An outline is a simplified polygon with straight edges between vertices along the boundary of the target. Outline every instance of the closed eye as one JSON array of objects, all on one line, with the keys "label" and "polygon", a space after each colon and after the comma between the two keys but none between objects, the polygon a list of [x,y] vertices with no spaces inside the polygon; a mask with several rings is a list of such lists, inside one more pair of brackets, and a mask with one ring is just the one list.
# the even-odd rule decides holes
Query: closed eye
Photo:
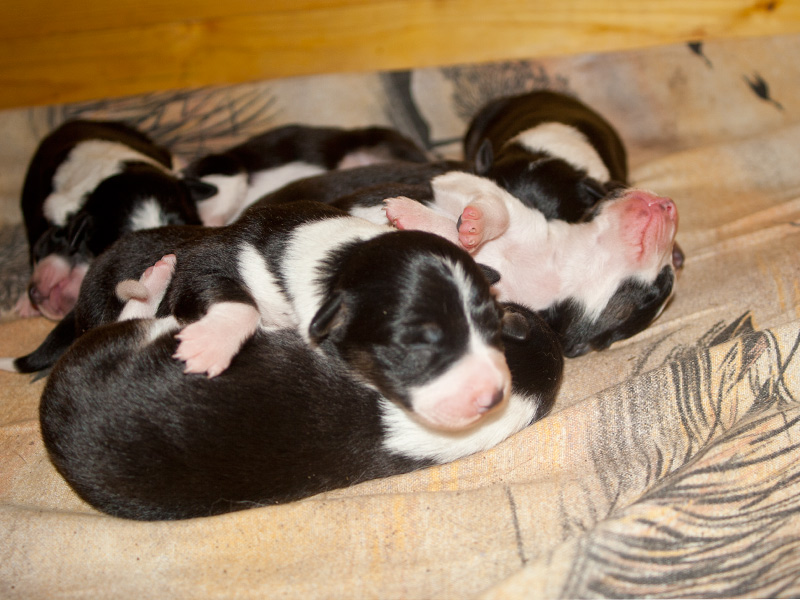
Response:
[{"label": "closed eye", "polygon": [[444,333],[441,327],[437,324],[433,322],[425,322],[427,323],[416,324],[407,326],[407,330],[400,335],[400,342],[404,345],[432,345],[441,343],[444,337]]}]

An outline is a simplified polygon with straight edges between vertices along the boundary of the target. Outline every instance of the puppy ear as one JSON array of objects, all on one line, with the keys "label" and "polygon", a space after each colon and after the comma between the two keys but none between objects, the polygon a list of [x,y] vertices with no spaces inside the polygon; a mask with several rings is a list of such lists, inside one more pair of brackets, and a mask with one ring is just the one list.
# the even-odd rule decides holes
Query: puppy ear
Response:
[{"label": "puppy ear", "polygon": [[346,306],[343,292],[336,292],[318,309],[309,326],[309,335],[312,340],[318,341],[330,334],[330,332],[343,323],[346,315]]},{"label": "puppy ear", "polygon": [[492,168],[494,161],[493,150],[491,142],[489,139],[485,139],[481,144],[475,158],[475,170],[477,175],[485,175]]},{"label": "puppy ear", "polygon": [[196,202],[202,201],[212,197],[217,194],[219,190],[215,185],[204,182],[199,179],[189,177],[184,179],[193,200]]},{"label": "puppy ear", "polygon": [[87,212],[79,212],[70,218],[66,225],[67,235],[67,240],[70,254],[76,252],[89,233],[92,222],[92,218]]},{"label": "puppy ear", "polygon": [[489,266],[482,264],[478,263],[479,268],[480,268],[487,280],[490,286],[494,285],[500,281],[501,277],[500,273],[495,269]]}]

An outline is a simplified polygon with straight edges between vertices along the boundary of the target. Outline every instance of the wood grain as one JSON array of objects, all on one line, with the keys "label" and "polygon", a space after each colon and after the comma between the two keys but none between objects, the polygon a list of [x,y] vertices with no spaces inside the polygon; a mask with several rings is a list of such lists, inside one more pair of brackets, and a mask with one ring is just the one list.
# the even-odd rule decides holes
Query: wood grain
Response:
[{"label": "wood grain", "polygon": [[84,100],[155,91],[317,73],[393,69],[621,49],[720,37],[762,35],[800,32],[800,0],[616,0],[613,4],[594,0],[479,0],[226,0],[131,0],[68,2],[49,0],[4,0],[0,5],[0,108]]}]

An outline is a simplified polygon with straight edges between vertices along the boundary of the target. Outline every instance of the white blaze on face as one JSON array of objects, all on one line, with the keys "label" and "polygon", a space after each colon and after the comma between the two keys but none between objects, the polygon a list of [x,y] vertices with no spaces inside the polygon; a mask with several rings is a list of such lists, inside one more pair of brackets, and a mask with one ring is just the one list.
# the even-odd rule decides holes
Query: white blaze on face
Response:
[{"label": "white blaze on face", "polygon": [[608,169],[595,149],[583,133],[571,126],[556,122],[552,122],[539,125],[523,132],[510,140],[507,144],[516,143],[531,151],[546,152],[552,156],[561,158],[576,168],[584,170],[591,177],[602,182],[609,181],[610,177]]},{"label": "white blaze on face", "polygon": [[43,202],[43,213],[48,220],[60,226],[65,224],[69,215],[76,212],[84,203],[85,196],[91,192],[104,180],[121,172],[126,161],[136,161],[149,163],[168,171],[165,167],[153,159],[134,150],[126,145],[106,140],[92,140],[78,143],[70,152],[67,158],[57,169],[53,178],[53,191]]},{"label": "white blaze on face", "polygon": [[432,380],[409,390],[412,410],[426,425],[445,430],[458,430],[472,426],[491,411],[500,407],[509,398],[511,387],[511,376],[503,353],[485,340],[484,334],[493,332],[481,332],[472,318],[472,312],[469,299],[475,282],[467,276],[460,264],[450,262],[449,267],[457,286],[462,305],[461,310],[465,318],[463,325],[469,329],[468,344],[463,355],[455,359],[447,370]]}]

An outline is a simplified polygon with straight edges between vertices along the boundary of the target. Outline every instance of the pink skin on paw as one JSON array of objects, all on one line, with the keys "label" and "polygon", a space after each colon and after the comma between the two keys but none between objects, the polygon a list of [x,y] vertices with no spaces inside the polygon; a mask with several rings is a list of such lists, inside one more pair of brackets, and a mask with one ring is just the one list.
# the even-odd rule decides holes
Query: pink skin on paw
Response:
[{"label": "pink skin on paw", "polygon": [[226,370],[244,342],[253,335],[260,321],[260,316],[256,308],[247,304],[232,302],[213,304],[204,317],[199,320],[184,327],[176,336],[180,342],[173,357],[186,363],[184,373],[206,373],[209,378],[214,377]]},{"label": "pink skin on paw", "polygon": [[401,230],[416,230],[430,232],[441,236],[454,243],[458,243],[457,233],[454,221],[449,217],[437,213],[421,203],[406,197],[397,197],[384,200],[384,207],[387,218],[394,227]]},{"label": "pink skin on paw", "polygon": [[154,317],[173,275],[176,263],[176,258],[174,254],[168,254],[163,257],[152,266],[147,268],[141,276],[138,282],[128,280],[121,282],[117,285],[116,292],[120,300],[127,301],[119,317],[119,321],[136,318],[147,318]]},{"label": "pink skin on paw", "polygon": [[483,213],[479,207],[470,205],[466,207],[462,213],[458,223],[458,230],[459,242],[465,249],[470,250],[474,249],[481,244],[483,240],[484,226]]}]

